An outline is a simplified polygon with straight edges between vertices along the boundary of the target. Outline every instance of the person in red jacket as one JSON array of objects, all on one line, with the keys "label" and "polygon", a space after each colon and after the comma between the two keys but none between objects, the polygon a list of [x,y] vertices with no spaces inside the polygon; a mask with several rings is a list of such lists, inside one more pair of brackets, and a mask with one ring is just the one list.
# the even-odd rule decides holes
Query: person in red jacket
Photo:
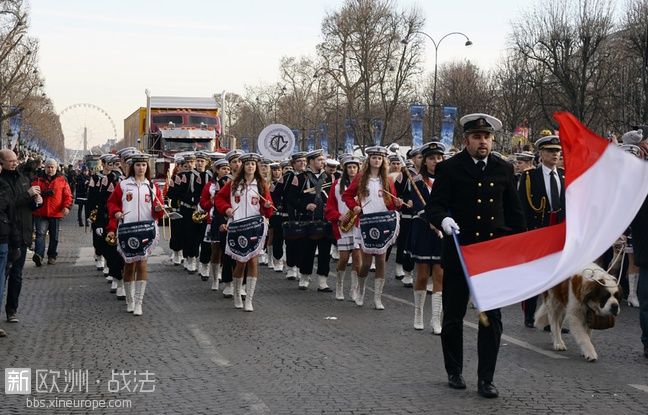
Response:
[{"label": "person in red jacket", "polygon": [[[393,181],[387,175],[387,160],[388,150],[381,146],[374,146],[365,148],[368,157],[363,166],[361,172],[354,179],[349,187],[343,193],[342,198],[348,208],[358,215],[398,209],[403,204],[402,200],[396,197],[396,192]],[[362,265],[358,277],[358,286],[355,301],[358,306],[363,306],[365,290],[365,283],[373,256],[376,266],[374,292],[374,301],[375,309],[380,310],[384,309],[381,299],[384,285],[386,253],[375,255],[363,251]],[[359,229],[355,228],[358,233]]]},{"label": "person in red jacket", "polygon": [[49,231],[49,244],[47,252],[48,259],[47,263],[51,265],[56,263],[59,236],[60,220],[69,214],[73,202],[72,193],[68,183],[64,176],[58,172],[58,164],[56,160],[50,158],[45,161],[45,166],[44,173],[36,177],[31,186],[39,186],[43,202],[33,213],[35,227],[36,231],[35,252],[32,258],[37,266],[41,266],[45,251],[45,236]]},{"label": "person in red jacket", "polygon": [[[260,215],[270,218],[274,212],[268,185],[257,167],[261,157],[254,153],[242,154],[240,158],[242,166],[231,181],[227,182],[216,195],[215,200],[216,209],[219,213],[228,217],[228,226],[232,222]],[[235,308],[243,308],[247,311],[253,311],[252,302],[258,276],[258,256],[261,252],[260,249],[257,255],[244,262],[237,260],[233,271],[234,283],[234,302]],[[241,290],[244,274],[247,269],[247,276],[245,306],[243,304],[241,296]],[[259,246],[264,246],[266,232],[265,231]],[[267,222],[264,226],[267,230]]]},{"label": "person in red jacket", "polygon": [[[350,300],[354,301],[362,259],[357,232],[352,228],[350,231],[344,232],[340,229],[340,223],[344,220],[350,220],[345,216],[353,214],[342,199],[342,195],[357,174],[361,163],[359,158],[350,155],[342,159],[343,171],[341,177],[335,180],[330,189],[324,214],[326,220],[332,223],[333,227],[333,233],[337,242],[337,246],[339,253],[339,258],[337,266],[336,295],[336,299],[341,301],[344,300],[344,281],[346,272],[346,268],[350,257],[352,257],[353,263],[351,274],[351,279]],[[355,220],[356,224],[358,220],[357,214]]]}]

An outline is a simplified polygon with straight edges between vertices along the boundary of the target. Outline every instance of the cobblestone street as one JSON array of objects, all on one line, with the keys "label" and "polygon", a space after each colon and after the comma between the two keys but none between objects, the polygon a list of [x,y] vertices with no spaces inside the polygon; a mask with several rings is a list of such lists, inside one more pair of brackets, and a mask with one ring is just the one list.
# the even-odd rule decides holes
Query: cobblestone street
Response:
[{"label": "cobblestone street", "polygon": [[[349,301],[337,302],[333,293],[318,293],[313,286],[306,292],[297,290],[297,284],[263,266],[255,298],[255,312],[247,313],[234,309],[232,300],[210,290],[210,283],[169,264],[168,243],[163,240],[151,262],[142,318],[126,313],[124,302],[117,301],[92,260],[91,238],[69,218],[63,225],[58,263],[36,268],[28,254],[17,324],[0,323],[9,336],[0,340],[2,368],[32,368],[32,395],[2,395],[1,414],[90,412],[94,413],[317,414],[494,413],[645,414],[648,407],[648,361],[642,355],[637,309],[623,307],[615,328],[594,333],[594,342],[600,357],[597,363],[586,363],[570,335],[565,335],[568,352],[553,353],[548,333],[523,327],[519,305],[503,309],[504,334],[495,381],[500,391],[499,399],[485,400],[476,393],[476,311],[469,310],[465,324],[465,377],[469,388],[464,391],[449,390],[443,365],[440,337],[413,329],[412,291],[390,276],[384,295],[385,312],[373,310],[370,291],[362,309]],[[37,368],[50,371],[88,370],[88,392],[35,392]],[[28,399],[129,399],[133,408],[88,410],[82,409],[28,408]],[[134,371],[155,381],[150,393],[119,382],[120,392],[110,392],[111,371]],[[429,322],[429,300],[425,312]]]}]

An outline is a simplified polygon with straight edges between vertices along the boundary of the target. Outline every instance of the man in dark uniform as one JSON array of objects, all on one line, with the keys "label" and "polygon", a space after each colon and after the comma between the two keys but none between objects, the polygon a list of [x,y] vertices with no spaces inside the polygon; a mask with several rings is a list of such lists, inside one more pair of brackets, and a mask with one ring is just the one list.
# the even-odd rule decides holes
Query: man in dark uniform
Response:
[{"label": "man in dark uniform", "polygon": [[[516,190],[513,169],[509,163],[491,154],[494,132],[501,128],[501,122],[494,117],[484,114],[469,114],[460,119],[464,132],[464,150],[437,165],[435,181],[424,214],[432,224],[449,235],[456,233],[461,246],[489,240],[502,236],[524,231],[526,227],[523,213]],[[462,374],[463,364],[463,322],[469,297],[469,289],[452,236],[444,239],[442,262],[444,270],[443,287],[443,312],[442,343],[445,365],[450,388],[462,389],[466,387]],[[501,314],[499,309],[484,311],[486,319],[480,319],[478,331],[478,393],[484,397],[493,398],[499,395],[493,383],[493,378],[502,331]]]},{"label": "man in dark uniform", "polygon": [[[400,210],[400,230],[396,241],[395,278],[402,281],[404,287],[413,287],[413,281],[412,272],[414,269],[414,262],[409,253],[406,251],[408,242],[410,238],[411,229],[415,212],[408,205],[404,204]],[[404,169],[409,168],[402,165],[401,157],[397,154],[392,154],[387,157],[389,157],[390,175],[394,175],[394,183],[397,194],[399,196],[412,191],[412,186]],[[410,173],[413,178],[419,173],[418,172],[412,169]],[[418,149],[410,154],[421,154]],[[388,252],[387,259],[391,251],[392,247],[390,247]]]},{"label": "man in dark uniform", "polygon": [[[179,212],[180,208],[180,201],[177,190],[179,185],[182,184],[182,177],[181,173],[185,171],[185,165],[184,156],[180,155],[176,155],[174,159],[176,166],[170,178],[167,189],[166,196],[171,211],[175,212]],[[184,235],[183,228],[183,221],[180,219],[172,219],[170,225],[171,236],[170,237],[169,246],[172,252],[172,261],[175,266],[179,266],[183,261],[182,251]]]},{"label": "man in dark uniform", "polygon": [[[125,300],[126,296],[122,272],[123,274],[124,261],[121,255],[117,252],[116,245],[108,245],[104,240],[104,254],[106,261],[106,266],[109,271],[109,275],[113,276],[113,283],[111,287],[111,292],[114,292],[118,300]],[[121,157],[116,155],[107,160],[111,168],[111,172],[106,176],[107,186],[100,189],[105,193],[101,195],[106,197],[106,201],[125,176],[122,172],[121,168],[122,162],[126,167],[126,162],[132,155],[136,154],[136,151],[121,152]],[[100,208],[101,215],[106,221],[103,226],[107,225],[107,208]],[[107,203],[103,203],[104,207]],[[106,236],[104,231],[103,236]]]},{"label": "man in dark uniform", "polygon": [[191,275],[197,271],[198,256],[199,244],[196,243],[196,236],[191,232],[196,232],[196,225],[193,221],[192,216],[196,209],[199,199],[196,199],[194,188],[195,179],[194,168],[196,160],[195,154],[190,153],[186,153],[183,159],[183,171],[177,175],[174,187],[174,194],[179,201],[181,218],[180,220],[183,228],[182,248],[184,260],[184,267]]},{"label": "man in dark uniform", "polygon": [[521,178],[526,171],[534,169],[534,154],[529,151],[523,151],[515,154],[515,163],[514,165],[515,169],[516,186],[518,189],[520,188]]},{"label": "man in dark uniform", "polygon": [[[293,177],[288,187],[287,196],[289,203],[294,206],[298,219],[310,223],[324,223],[324,209],[332,182],[331,178],[324,170],[325,158],[321,149],[309,152],[306,156],[308,167],[304,173]],[[313,270],[314,259],[316,250],[318,258],[317,271],[319,292],[332,292],[327,283],[327,279],[330,269],[330,258],[331,240],[328,234],[320,239],[314,240],[309,237],[302,240],[300,255],[298,259],[300,276],[299,289],[307,290],[310,280],[310,275]]]},{"label": "man in dark uniform", "polygon": [[[295,207],[287,196],[288,191],[293,180],[304,172],[306,168],[306,152],[297,152],[291,155],[291,160],[292,170],[287,171],[283,176],[282,199],[288,221],[295,221],[299,220]],[[298,278],[298,262],[301,251],[301,240],[285,239],[286,249],[286,264],[287,270],[286,279],[291,280]]]},{"label": "man in dark uniform", "polygon": [[[539,152],[540,164],[534,169],[525,171],[521,176],[518,190],[526,221],[528,230],[533,230],[563,222],[565,217],[564,173],[563,169],[557,167],[561,154],[560,140],[557,136],[551,135],[538,139],[535,145]],[[529,328],[534,328],[534,318],[537,302],[537,295],[522,302],[525,319],[524,325]]]},{"label": "man in dark uniform", "polygon": [[[93,241],[93,245],[95,253],[94,257],[97,270],[104,270],[105,266],[105,261],[102,250],[105,244],[101,235],[97,233],[97,228],[103,228],[104,224],[97,224],[97,212],[100,204],[99,193],[98,193],[103,178],[109,174],[111,169],[106,160],[111,157],[111,154],[105,154],[99,157],[103,168],[101,171],[97,171],[90,176],[88,187],[86,205],[86,214],[95,218],[91,226]],[[106,268],[107,281],[112,282],[112,277],[109,276]]]},{"label": "man in dark uniform", "polygon": [[[210,274],[209,270],[211,254],[211,244],[204,242],[204,239],[207,226],[207,220],[200,223],[194,223],[193,231],[195,248],[194,251],[199,250],[198,261],[198,272],[203,281],[208,281]],[[193,192],[197,207],[197,209],[202,210],[199,206],[200,196],[205,185],[211,181],[212,173],[209,167],[210,156],[205,152],[199,151],[195,153],[196,159],[196,167],[193,172],[194,173],[190,184],[190,188]]]}]

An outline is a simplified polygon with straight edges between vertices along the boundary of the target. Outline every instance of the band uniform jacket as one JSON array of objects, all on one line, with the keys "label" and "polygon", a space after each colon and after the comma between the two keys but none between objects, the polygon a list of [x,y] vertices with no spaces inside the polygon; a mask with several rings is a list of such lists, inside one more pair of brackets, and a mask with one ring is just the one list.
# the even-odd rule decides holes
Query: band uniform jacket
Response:
[{"label": "band uniform jacket", "polygon": [[[287,186],[288,189],[286,194],[288,203],[294,207],[296,216],[300,219],[305,220],[324,220],[324,210],[328,196],[328,192],[332,183],[331,177],[323,170],[320,177],[321,181],[320,192],[316,190],[317,177],[312,171],[307,169],[304,173],[293,176],[292,180]],[[312,203],[316,205],[316,209],[312,212],[306,209],[307,205]]]},{"label": "band uniform jacket", "polygon": [[[545,227],[550,225],[551,207],[546,191],[543,174],[542,165],[526,171],[521,174],[518,190],[528,229],[531,230]],[[557,169],[558,176],[560,181],[560,208],[556,213],[557,224],[565,220],[565,182],[564,170]]]},{"label": "band uniform jacket", "polygon": [[[481,173],[469,153],[465,149],[456,155],[438,164],[435,170],[435,179],[425,211],[425,217],[438,229],[442,229],[441,223],[445,217],[452,217],[460,227],[459,240],[460,245],[466,245],[484,241],[507,235],[524,231],[526,227],[523,211],[517,193],[512,165],[496,156],[489,155],[485,169]],[[463,272],[458,257],[454,242],[452,237],[445,237],[444,242],[442,263],[445,269],[450,269],[454,272]]]}]

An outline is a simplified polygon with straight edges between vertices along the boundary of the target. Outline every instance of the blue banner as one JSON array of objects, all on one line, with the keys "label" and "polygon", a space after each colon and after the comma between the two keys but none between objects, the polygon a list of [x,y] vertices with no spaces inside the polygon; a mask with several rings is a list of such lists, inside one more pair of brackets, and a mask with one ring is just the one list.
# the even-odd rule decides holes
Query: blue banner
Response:
[{"label": "blue banner", "polygon": [[[324,123],[320,123],[319,125],[320,143],[320,148],[322,148],[326,154],[329,154],[329,149],[328,128],[328,124]],[[334,153],[333,157],[337,156]]]},{"label": "blue banner", "polygon": [[311,129],[308,130],[307,143],[307,150],[305,150],[309,152],[315,150],[315,130]]},{"label": "blue banner", "polygon": [[411,104],[410,107],[411,124],[412,138],[412,146],[413,148],[421,146],[423,143],[423,122],[425,110],[425,106],[420,104]]},{"label": "blue banner", "polygon": [[454,130],[456,123],[457,111],[457,107],[443,107],[442,116],[440,141],[449,149],[453,146],[454,136]]},{"label": "blue banner", "polygon": [[354,149],[355,139],[355,133],[353,124],[353,120],[347,118],[345,121],[345,153],[352,154]]},{"label": "blue banner", "polygon": [[247,153],[247,152],[251,151],[249,149],[249,138],[247,137],[242,137],[241,140],[241,150]]},{"label": "blue banner", "polygon": [[378,118],[375,118],[371,119],[371,129],[372,129],[374,145],[379,146],[381,145],[381,139],[382,137],[384,124],[382,119]]},{"label": "blue banner", "polygon": [[301,134],[300,130],[296,129],[292,129],[293,134],[295,138],[295,144],[294,148],[293,153],[297,152],[302,151],[303,145],[301,139]]}]

